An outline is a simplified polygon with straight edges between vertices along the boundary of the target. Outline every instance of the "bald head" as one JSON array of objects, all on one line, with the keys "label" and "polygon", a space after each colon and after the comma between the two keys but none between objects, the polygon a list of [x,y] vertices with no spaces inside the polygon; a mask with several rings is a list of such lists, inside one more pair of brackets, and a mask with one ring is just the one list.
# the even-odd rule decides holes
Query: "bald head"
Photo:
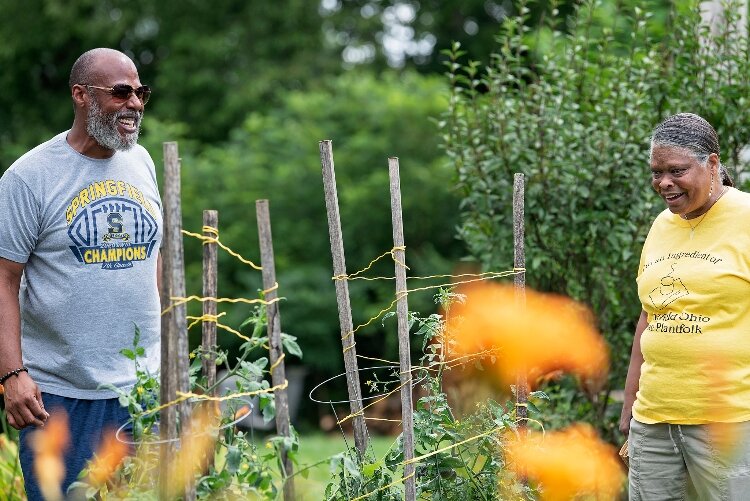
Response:
[{"label": "bald head", "polygon": [[77,84],[98,84],[103,77],[105,70],[109,65],[128,65],[135,68],[134,64],[128,56],[121,52],[113,49],[105,48],[96,48],[83,53],[76,61],[72,67],[69,79],[69,87],[71,88]]}]

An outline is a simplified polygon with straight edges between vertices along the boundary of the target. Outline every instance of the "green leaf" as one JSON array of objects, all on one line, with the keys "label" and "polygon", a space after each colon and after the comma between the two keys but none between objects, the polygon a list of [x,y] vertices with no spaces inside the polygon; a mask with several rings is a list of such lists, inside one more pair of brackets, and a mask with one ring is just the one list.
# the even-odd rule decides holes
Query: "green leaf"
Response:
[{"label": "green leaf", "polygon": [[133,347],[137,347],[139,344],[141,336],[141,332],[139,327],[137,326],[139,325],[134,324],[134,332]]},{"label": "green leaf", "polygon": [[438,458],[438,463],[441,469],[446,469],[444,468],[453,469],[462,468],[466,466],[460,458],[452,456],[443,456]]},{"label": "green leaf", "polygon": [[268,404],[262,407],[262,414],[264,422],[267,423],[271,421],[275,418],[275,399],[269,399]]},{"label": "green leaf", "polygon": [[132,350],[128,349],[122,349],[118,352],[131,360],[135,360],[136,359],[136,355]]},{"label": "green leaf", "polygon": [[344,467],[349,474],[355,479],[360,479],[361,477],[360,471],[355,462],[347,455],[343,459]]},{"label": "green leaf", "polygon": [[549,401],[550,397],[543,391],[536,390],[538,391],[533,391],[529,393],[529,397],[532,398],[536,398],[543,399]]},{"label": "green leaf", "polygon": [[242,453],[240,449],[234,445],[230,445],[227,449],[226,458],[226,467],[229,472],[233,474],[238,471],[241,463],[242,457]]},{"label": "green leaf", "polygon": [[363,475],[369,478],[373,476],[377,470],[384,465],[380,462],[370,463],[362,465],[362,471]]},{"label": "green leaf", "polygon": [[301,359],[303,358],[302,350],[296,340],[297,338],[293,336],[283,333],[281,333],[281,339],[284,350],[292,355],[294,355]]}]

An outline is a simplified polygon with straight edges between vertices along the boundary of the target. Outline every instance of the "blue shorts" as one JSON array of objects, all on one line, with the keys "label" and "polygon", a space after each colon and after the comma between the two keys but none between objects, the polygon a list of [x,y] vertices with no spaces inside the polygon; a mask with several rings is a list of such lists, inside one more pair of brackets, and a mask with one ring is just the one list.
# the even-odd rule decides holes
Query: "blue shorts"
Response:
[{"label": "blue shorts", "polygon": [[[57,412],[65,412],[68,417],[70,443],[64,457],[66,470],[62,488],[63,495],[67,492],[68,486],[76,480],[80,472],[98,449],[104,433],[112,429],[116,429],[126,423],[130,418],[127,408],[120,406],[118,398],[94,400],[77,399],[42,393],[45,410],[53,415]],[[23,473],[28,501],[44,501],[34,474],[34,452],[28,441],[29,437],[37,428],[27,427],[20,431],[20,461]]]}]

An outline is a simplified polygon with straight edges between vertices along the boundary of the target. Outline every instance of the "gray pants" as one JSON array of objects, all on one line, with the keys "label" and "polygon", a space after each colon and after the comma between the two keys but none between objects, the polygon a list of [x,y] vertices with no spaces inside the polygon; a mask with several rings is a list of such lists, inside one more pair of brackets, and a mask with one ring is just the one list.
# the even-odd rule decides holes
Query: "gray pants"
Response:
[{"label": "gray pants", "polygon": [[708,425],[643,424],[631,418],[628,450],[630,463],[629,476],[629,499],[647,501],[686,500],[750,500],[750,422],[723,425],[717,434],[716,428],[709,429]]}]

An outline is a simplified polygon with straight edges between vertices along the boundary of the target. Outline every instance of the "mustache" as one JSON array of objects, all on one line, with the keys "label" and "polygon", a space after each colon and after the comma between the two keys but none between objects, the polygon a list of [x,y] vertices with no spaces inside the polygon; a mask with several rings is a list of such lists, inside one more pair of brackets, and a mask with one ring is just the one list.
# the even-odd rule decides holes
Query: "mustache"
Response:
[{"label": "mustache", "polygon": [[143,111],[128,110],[124,110],[119,112],[115,112],[113,115],[114,120],[117,120],[121,118],[128,118],[136,120],[138,122],[140,122],[143,116]]}]

